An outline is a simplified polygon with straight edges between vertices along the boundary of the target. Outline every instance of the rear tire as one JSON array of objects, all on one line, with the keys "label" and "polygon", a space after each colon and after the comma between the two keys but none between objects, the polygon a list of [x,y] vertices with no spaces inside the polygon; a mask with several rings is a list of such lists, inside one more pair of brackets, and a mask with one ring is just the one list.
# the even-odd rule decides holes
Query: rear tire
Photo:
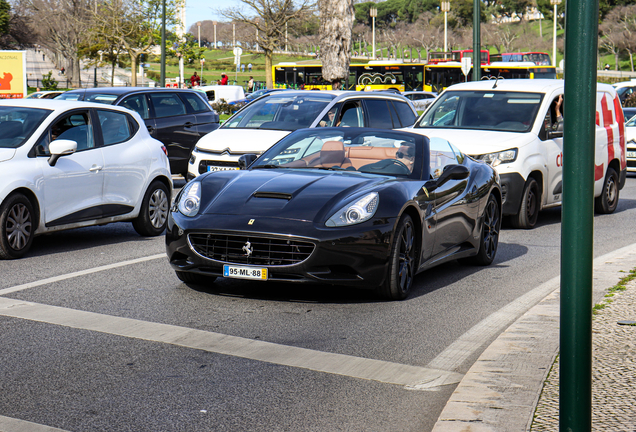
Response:
[{"label": "rear tire", "polygon": [[389,267],[384,283],[378,289],[379,294],[386,299],[395,300],[402,300],[408,297],[412,286],[417,264],[417,251],[415,233],[416,233],[415,226],[410,216],[405,214],[399,221],[392,244]]},{"label": "rear tire", "polygon": [[170,203],[170,198],[168,189],[164,183],[158,180],[156,180],[151,183],[144,196],[139,216],[133,222],[133,226],[136,232],[142,236],[157,236],[163,233],[166,227],[168,214]]},{"label": "rear tire", "polygon": [[535,226],[537,221],[541,202],[541,197],[537,181],[533,177],[529,177],[524,187],[519,214],[511,216],[511,223],[514,228],[523,229],[530,229]]},{"label": "rear tire", "polygon": [[498,246],[498,242],[501,225],[501,213],[499,204],[494,196],[490,194],[484,212],[482,225],[482,229],[478,254],[472,257],[467,258],[462,261],[468,264],[485,266],[492,263],[496,256]]},{"label": "rear tire", "polygon": [[182,282],[194,284],[199,285],[211,285],[217,278],[213,276],[208,276],[196,273],[184,272],[179,271],[175,271],[176,275]]},{"label": "rear tire", "polygon": [[616,210],[619,200],[619,180],[617,172],[612,167],[608,167],[601,195],[595,199],[595,209],[597,213],[604,214],[608,214],[612,213]]},{"label": "rear tire", "polygon": [[33,207],[28,198],[24,194],[17,193],[8,197],[0,206],[0,259],[15,259],[23,257],[29,250],[33,241],[35,225]]}]

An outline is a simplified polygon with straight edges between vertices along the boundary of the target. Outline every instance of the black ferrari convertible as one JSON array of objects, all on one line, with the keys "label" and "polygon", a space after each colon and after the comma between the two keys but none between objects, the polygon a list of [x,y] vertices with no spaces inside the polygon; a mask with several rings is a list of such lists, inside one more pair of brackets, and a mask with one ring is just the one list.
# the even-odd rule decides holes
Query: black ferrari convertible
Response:
[{"label": "black ferrari convertible", "polygon": [[167,253],[171,265],[181,281],[198,284],[210,284],[218,277],[247,279],[261,281],[314,282],[376,289],[386,299],[403,299],[407,297],[417,272],[457,258],[478,265],[489,265],[496,256],[501,220],[502,195],[497,174],[490,166],[466,156],[448,141],[400,131],[356,128],[315,128],[299,130],[289,135],[258,157],[250,154],[241,156],[239,170],[218,171],[203,175],[190,182],[180,191],[170,212],[166,237]]}]

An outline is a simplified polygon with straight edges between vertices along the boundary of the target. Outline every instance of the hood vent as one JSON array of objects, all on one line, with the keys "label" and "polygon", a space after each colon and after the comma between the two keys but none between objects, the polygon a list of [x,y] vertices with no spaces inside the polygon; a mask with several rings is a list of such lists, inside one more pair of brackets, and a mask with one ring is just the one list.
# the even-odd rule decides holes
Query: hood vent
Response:
[{"label": "hood vent", "polygon": [[266,198],[279,199],[283,199],[288,201],[292,199],[292,194],[288,193],[276,192],[264,192],[258,191],[260,192],[256,192],[252,195],[256,198]]}]

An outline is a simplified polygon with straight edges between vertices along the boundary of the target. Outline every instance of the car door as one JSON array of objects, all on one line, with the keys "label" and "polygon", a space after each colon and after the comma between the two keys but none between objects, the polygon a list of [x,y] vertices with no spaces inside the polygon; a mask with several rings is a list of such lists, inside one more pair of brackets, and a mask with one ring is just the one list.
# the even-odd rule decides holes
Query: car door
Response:
[{"label": "car door", "polygon": [[[42,210],[46,227],[50,227],[97,219],[101,217],[103,200],[103,172],[104,162],[101,150],[95,144],[94,129],[89,110],[77,110],[65,114],[56,119],[41,138],[35,148],[35,153],[42,171],[42,176],[43,201]],[[49,144],[56,139],[67,139],[77,142],[77,149],[73,154],[61,156],[52,167],[49,163]]]},{"label": "car door", "polygon": [[[468,183],[468,179],[456,180],[451,179],[436,187],[433,192],[436,227],[434,248],[432,252],[433,256],[444,253],[466,241],[470,236],[474,229],[476,221],[466,211],[465,193]],[[458,164],[457,157],[447,140],[438,138],[430,138],[430,174],[433,180],[438,180],[447,166]],[[478,207],[477,201],[473,205]]]},{"label": "car door", "polygon": [[192,150],[199,138],[199,136],[196,125],[197,120],[195,115],[187,112],[185,105],[176,92],[150,92],[151,109],[155,120],[155,130],[152,136],[162,142],[166,147],[168,152],[168,156],[172,173],[182,174],[187,172],[187,164]]},{"label": "car door", "polygon": [[195,93],[183,91],[183,92],[178,93],[184,103],[189,114],[194,114],[196,119],[196,130],[199,137],[201,137],[219,128],[219,117],[201,97]]},{"label": "car door", "polygon": [[562,200],[563,139],[563,130],[556,130],[557,121],[555,108],[559,97],[562,93],[562,91],[550,96],[551,103],[543,119],[543,127],[545,130],[540,135],[543,149],[539,149],[546,159],[547,176],[547,180],[544,193],[546,194],[544,202],[547,204],[557,203]]},{"label": "car door", "polygon": [[144,143],[135,141],[134,134],[141,126],[128,114],[117,111],[105,109],[94,110],[97,140],[101,145],[104,161],[103,213],[105,217],[111,217],[132,212],[144,191],[145,181],[151,162],[151,153]]}]

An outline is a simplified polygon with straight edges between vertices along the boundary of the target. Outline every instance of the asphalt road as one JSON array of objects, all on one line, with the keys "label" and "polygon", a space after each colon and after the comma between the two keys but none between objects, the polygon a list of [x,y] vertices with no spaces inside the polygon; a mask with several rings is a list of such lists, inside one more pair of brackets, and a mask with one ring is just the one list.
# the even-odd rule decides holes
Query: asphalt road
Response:
[{"label": "asphalt road", "polygon": [[[538,227],[531,231],[503,229],[496,263],[485,268],[463,266],[453,262],[418,275],[413,294],[403,302],[381,302],[370,292],[331,287],[275,284],[220,279],[210,288],[187,286],[177,279],[166,260],[163,238],[140,238],[128,223],[74,230],[37,237],[29,257],[16,261],[0,261],[0,430],[8,431],[125,431],[430,431],[457,382],[486,347],[508,324],[497,312],[514,304],[518,316],[540,299],[521,297],[559,274],[560,240],[560,209],[541,212]],[[595,257],[636,242],[632,221],[636,219],[636,177],[629,177],[616,213],[595,217]]]}]

